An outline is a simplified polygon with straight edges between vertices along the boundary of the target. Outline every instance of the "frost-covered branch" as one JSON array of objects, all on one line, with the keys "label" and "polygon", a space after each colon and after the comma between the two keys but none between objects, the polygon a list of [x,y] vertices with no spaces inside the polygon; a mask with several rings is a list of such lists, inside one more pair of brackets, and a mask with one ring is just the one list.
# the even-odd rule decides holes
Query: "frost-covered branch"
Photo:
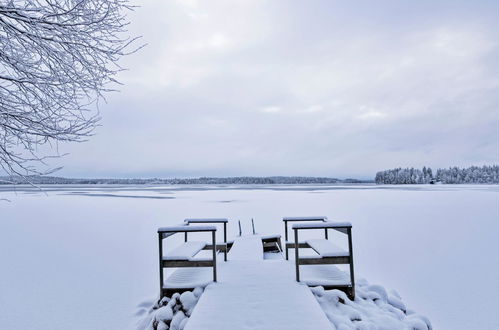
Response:
[{"label": "frost-covered branch", "polygon": [[9,175],[20,175],[41,174],[36,166],[51,157],[58,156],[57,150],[48,156],[39,154],[38,148],[42,145],[56,146],[58,142],[81,142],[91,135],[99,120],[98,103],[104,93],[113,90],[112,83],[117,83],[115,76],[122,69],[117,62],[122,56],[138,50],[130,45],[137,39],[126,37],[127,20],[125,11],[133,9],[127,0],[10,0],[0,2],[0,167]]}]

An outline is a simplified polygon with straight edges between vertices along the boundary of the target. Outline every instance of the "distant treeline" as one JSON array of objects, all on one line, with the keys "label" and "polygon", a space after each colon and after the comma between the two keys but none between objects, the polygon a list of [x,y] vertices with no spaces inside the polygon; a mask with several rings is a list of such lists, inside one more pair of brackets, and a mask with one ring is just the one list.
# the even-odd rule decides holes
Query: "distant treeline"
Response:
[{"label": "distant treeline", "polygon": [[20,177],[0,177],[0,184],[23,184],[27,183],[36,184],[137,184],[169,184],[173,185],[182,184],[329,184],[352,183],[364,183],[373,181],[351,179],[341,179],[325,177],[299,177],[295,176],[251,177],[220,177],[180,178],[163,179],[159,178],[139,179],[88,179],[68,178],[48,176],[38,176]]},{"label": "distant treeline", "polygon": [[378,184],[421,184],[434,183],[457,184],[499,184],[499,165],[491,166],[472,166],[467,168],[451,167],[447,169],[437,169],[435,174],[430,167],[423,167],[423,170],[412,168],[397,168],[389,170],[381,171],[376,174],[375,181]]}]

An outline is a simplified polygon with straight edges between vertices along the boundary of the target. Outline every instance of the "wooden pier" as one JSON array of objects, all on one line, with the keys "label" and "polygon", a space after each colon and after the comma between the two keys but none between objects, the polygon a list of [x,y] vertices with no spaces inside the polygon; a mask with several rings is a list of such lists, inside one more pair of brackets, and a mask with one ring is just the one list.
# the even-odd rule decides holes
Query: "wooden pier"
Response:
[{"label": "wooden pier", "polygon": [[262,237],[255,235],[238,237],[228,255],[228,261],[218,263],[218,282],[210,284],[205,290],[187,323],[185,330],[204,330],[209,329],[230,330],[261,329],[259,330],[291,329],[302,330],[333,329],[331,324],[322,310],[309,288],[304,284],[297,282],[294,276],[294,262],[282,260],[264,260]]},{"label": "wooden pier", "polygon": [[[186,219],[182,225],[158,229],[159,254],[160,290],[161,296],[193,289],[200,286],[205,288],[186,325],[185,330],[229,330],[238,329],[272,330],[276,329],[297,330],[334,329],[309,287],[314,286],[322,286],[327,289],[337,289],[345,291],[353,301],[355,294],[352,242],[352,224],[344,222],[329,222],[326,217],[289,217],[283,219],[285,227],[285,252],[283,249],[280,235],[257,236],[253,225],[253,235],[241,235],[233,241],[228,242],[226,232],[228,219]],[[164,251],[164,240],[177,233],[184,233],[184,242],[175,248]],[[327,230],[335,231],[346,235],[348,246],[345,250],[333,243]],[[309,232],[314,230],[324,234],[324,238],[306,239],[300,242],[298,232],[305,230]],[[212,242],[202,241],[188,241],[188,233],[204,233],[210,234]],[[214,224],[223,225],[223,242],[216,242],[216,228]],[[163,276],[163,268],[178,268],[165,280]],[[294,240],[290,241],[288,234],[288,224],[293,221]],[[348,273],[339,269],[336,264],[350,265]],[[298,249],[308,249],[313,255],[301,255]],[[294,260],[289,260],[291,256],[287,250],[294,249]],[[197,255],[204,250],[209,250],[210,258],[205,254]],[[224,254],[223,261],[217,257],[218,252]]]}]

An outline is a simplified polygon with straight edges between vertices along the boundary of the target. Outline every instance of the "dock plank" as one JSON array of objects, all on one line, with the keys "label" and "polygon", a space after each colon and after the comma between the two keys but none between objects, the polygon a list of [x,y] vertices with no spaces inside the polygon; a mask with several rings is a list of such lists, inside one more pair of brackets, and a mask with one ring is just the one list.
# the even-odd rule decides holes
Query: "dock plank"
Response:
[{"label": "dock plank", "polygon": [[237,238],[234,243],[228,255],[228,260],[264,260],[263,245],[261,237],[257,235],[249,235],[247,236],[242,236]]},{"label": "dock plank", "polygon": [[[238,238],[234,244],[233,248],[236,252],[231,260],[230,256],[233,250],[229,254],[229,261],[219,264],[219,282],[210,284],[205,290],[186,325],[185,330],[248,330],[252,329],[267,330],[301,330],[334,329],[308,287],[295,281],[294,276],[294,263],[283,260],[263,260],[263,250],[261,246],[261,238],[258,236]],[[262,252],[261,259],[257,259],[258,254],[245,249],[254,249],[258,239]]]}]

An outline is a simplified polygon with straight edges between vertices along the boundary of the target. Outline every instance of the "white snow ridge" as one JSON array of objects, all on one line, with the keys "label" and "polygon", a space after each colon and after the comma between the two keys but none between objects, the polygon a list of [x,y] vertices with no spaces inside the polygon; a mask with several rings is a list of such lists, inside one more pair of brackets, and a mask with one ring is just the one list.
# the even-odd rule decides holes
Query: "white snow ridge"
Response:
[{"label": "white snow ridge", "polygon": [[356,296],[354,301],[349,300],[347,296],[344,292],[337,290],[326,290],[322,287],[313,287],[311,289],[328,318],[336,330],[431,330],[433,329],[429,320],[425,317],[414,313],[406,308],[397,292],[392,291],[388,294],[383,286],[375,285],[371,285],[365,280],[360,279],[356,284]]},{"label": "white snow ridge", "polygon": [[181,294],[177,293],[173,294],[171,298],[164,297],[152,307],[147,316],[140,320],[136,330],[183,330],[188,320],[203,291],[203,288],[199,287],[191,291],[186,291]]}]

